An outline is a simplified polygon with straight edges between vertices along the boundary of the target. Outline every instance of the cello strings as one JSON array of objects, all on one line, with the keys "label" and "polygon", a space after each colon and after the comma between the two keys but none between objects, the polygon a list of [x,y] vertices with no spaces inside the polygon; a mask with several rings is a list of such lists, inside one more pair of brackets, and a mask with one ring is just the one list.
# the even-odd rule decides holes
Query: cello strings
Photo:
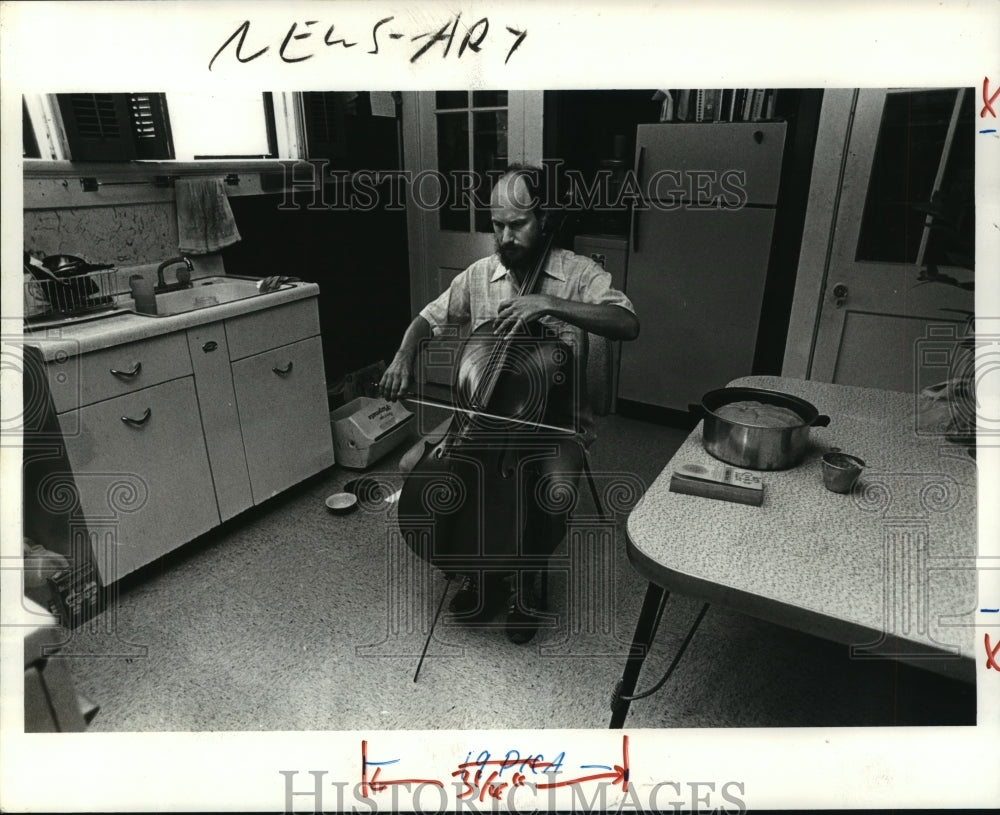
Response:
[{"label": "cello strings", "polygon": [[423,406],[444,408],[470,416],[493,419],[500,421],[514,423],[529,426],[533,428],[548,430],[570,435],[575,435],[577,430],[548,424],[526,420],[458,407],[450,404],[411,396],[400,396],[401,400],[415,403]]},{"label": "cello strings", "polygon": [[[519,320],[494,345],[491,351],[487,367],[487,376],[479,382],[473,396],[473,403],[481,408],[485,407],[491,399],[507,356],[511,340],[521,324]],[[530,273],[520,285],[518,295],[523,296],[534,291],[550,254],[559,227],[550,230],[546,236],[542,252]]]}]

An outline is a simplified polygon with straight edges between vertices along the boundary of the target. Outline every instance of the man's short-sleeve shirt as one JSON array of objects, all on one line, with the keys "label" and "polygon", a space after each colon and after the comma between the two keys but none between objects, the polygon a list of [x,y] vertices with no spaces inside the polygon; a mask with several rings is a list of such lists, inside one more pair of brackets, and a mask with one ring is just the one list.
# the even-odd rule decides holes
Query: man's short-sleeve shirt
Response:
[{"label": "man's short-sleeve shirt", "polygon": [[[477,261],[454,278],[448,289],[421,310],[420,314],[430,325],[435,336],[440,336],[448,327],[474,331],[483,324],[495,320],[501,303],[518,295],[512,275],[495,254]],[[612,287],[611,275],[593,260],[564,249],[553,249],[549,254],[540,282],[540,293],[582,303],[616,305],[634,313],[634,306],[624,293]],[[577,351],[587,348],[584,330],[546,314],[540,321],[551,327]],[[585,429],[591,424],[590,407],[585,405],[580,417]]]},{"label": "man's short-sleeve shirt", "polygon": [[[420,311],[438,337],[446,327],[462,326],[473,332],[483,324],[496,319],[500,304],[517,296],[516,283],[495,254],[475,262],[454,278],[448,289]],[[563,249],[555,249],[550,252],[541,280],[540,292],[573,301],[594,304],[609,304],[622,307],[634,313],[634,306],[624,293],[612,287],[611,275],[591,259]],[[540,319],[578,347],[584,330],[546,315]]]}]

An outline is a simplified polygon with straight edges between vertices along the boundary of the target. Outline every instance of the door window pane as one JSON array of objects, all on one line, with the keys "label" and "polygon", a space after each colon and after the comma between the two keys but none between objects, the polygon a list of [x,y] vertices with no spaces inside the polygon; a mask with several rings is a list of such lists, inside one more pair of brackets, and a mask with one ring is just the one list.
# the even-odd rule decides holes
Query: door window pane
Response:
[{"label": "door window pane", "polygon": [[473,107],[507,107],[507,91],[473,91]]},{"label": "door window pane", "polygon": [[491,186],[489,172],[505,170],[508,160],[507,146],[508,144],[507,111],[499,111],[474,114],[474,170],[480,182],[480,192],[476,199],[484,205],[476,208],[475,217],[475,232],[492,232],[491,212],[488,204]]},{"label": "door window pane", "polygon": [[436,94],[436,107],[439,109],[466,109],[468,106],[468,91],[438,91]]},{"label": "door window pane", "polygon": [[934,186],[956,100],[957,89],[926,91],[891,92],[887,95],[878,137],[856,255],[856,260],[916,264],[926,219],[926,207],[930,204]]},{"label": "door window pane", "polygon": [[[437,115],[437,152],[438,170],[448,181],[450,190],[455,173],[469,170],[469,145],[468,114],[463,111]],[[439,217],[440,229],[469,232],[469,215],[467,207],[458,208],[450,195],[449,200],[445,201],[439,209]],[[422,193],[425,200],[429,200],[437,193],[428,188]]]},{"label": "door window pane", "polygon": [[[438,92],[436,96],[437,106],[437,151],[438,169],[448,181],[449,200],[439,210],[440,229],[468,232],[492,232],[492,227],[488,203],[491,184],[490,174],[505,169],[508,162],[508,113],[506,109],[483,111],[469,107],[469,95],[465,92]],[[474,96],[482,93],[481,101],[506,104],[507,91],[497,92],[475,92]],[[464,94],[461,110],[447,107],[458,103],[456,93]]]},{"label": "door window pane", "polygon": [[970,270],[974,269],[975,246],[975,166],[974,158],[975,114],[974,110],[975,92],[970,88],[965,91],[940,188],[934,195],[929,210],[931,217],[926,248],[923,260],[924,265],[953,266]]}]

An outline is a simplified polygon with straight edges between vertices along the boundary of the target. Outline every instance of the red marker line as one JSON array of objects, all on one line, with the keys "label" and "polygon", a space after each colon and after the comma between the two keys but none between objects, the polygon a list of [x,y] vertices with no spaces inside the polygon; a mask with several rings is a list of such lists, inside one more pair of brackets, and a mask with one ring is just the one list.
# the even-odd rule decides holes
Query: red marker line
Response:
[{"label": "red marker line", "polygon": [[380,792],[386,789],[391,785],[424,784],[432,784],[443,788],[444,784],[440,780],[415,778],[395,780],[388,780],[380,781],[379,776],[382,768],[378,766],[369,783],[370,788],[375,792]]},{"label": "red marker line", "polygon": [[366,774],[367,764],[366,756],[367,744],[367,740],[362,740],[361,748],[362,752],[362,771],[361,792],[362,798],[368,798],[368,787]]},{"label": "red marker line", "polygon": [[623,734],[623,765],[614,765],[614,772],[596,774],[575,779],[549,783],[535,784],[536,789],[546,789],[583,783],[596,780],[611,779],[613,784],[622,783],[622,792],[627,792],[630,772],[628,750],[628,736]]},{"label": "red marker line", "polygon": [[617,783],[624,778],[624,768],[616,765],[614,772],[596,774],[579,778],[550,783],[544,783],[533,785],[538,789],[545,789],[584,783],[585,782],[610,778],[615,780],[613,783]]},{"label": "red marker line", "polygon": [[622,790],[623,792],[627,792],[630,772],[628,748],[628,736],[623,734],[623,767]]}]

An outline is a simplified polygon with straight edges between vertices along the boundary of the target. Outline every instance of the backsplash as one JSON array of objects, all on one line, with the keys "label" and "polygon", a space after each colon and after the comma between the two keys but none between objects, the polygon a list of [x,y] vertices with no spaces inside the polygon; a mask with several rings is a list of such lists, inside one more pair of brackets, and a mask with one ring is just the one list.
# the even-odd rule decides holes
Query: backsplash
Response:
[{"label": "backsplash", "polygon": [[68,254],[79,256],[92,263],[136,264],[159,261],[178,254],[176,211],[172,202],[71,209],[25,209],[24,214],[24,249],[36,255]]},{"label": "backsplash", "polygon": [[[112,294],[129,292],[129,276],[140,274],[155,281],[156,267],[164,260],[178,255],[176,212],[173,201],[148,204],[123,204],[119,206],[24,210],[24,248],[37,257],[58,254],[74,255],[96,264],[110,263],[116,265]],[[192,256],[194,278],[226,274],[221,253]]]}]

